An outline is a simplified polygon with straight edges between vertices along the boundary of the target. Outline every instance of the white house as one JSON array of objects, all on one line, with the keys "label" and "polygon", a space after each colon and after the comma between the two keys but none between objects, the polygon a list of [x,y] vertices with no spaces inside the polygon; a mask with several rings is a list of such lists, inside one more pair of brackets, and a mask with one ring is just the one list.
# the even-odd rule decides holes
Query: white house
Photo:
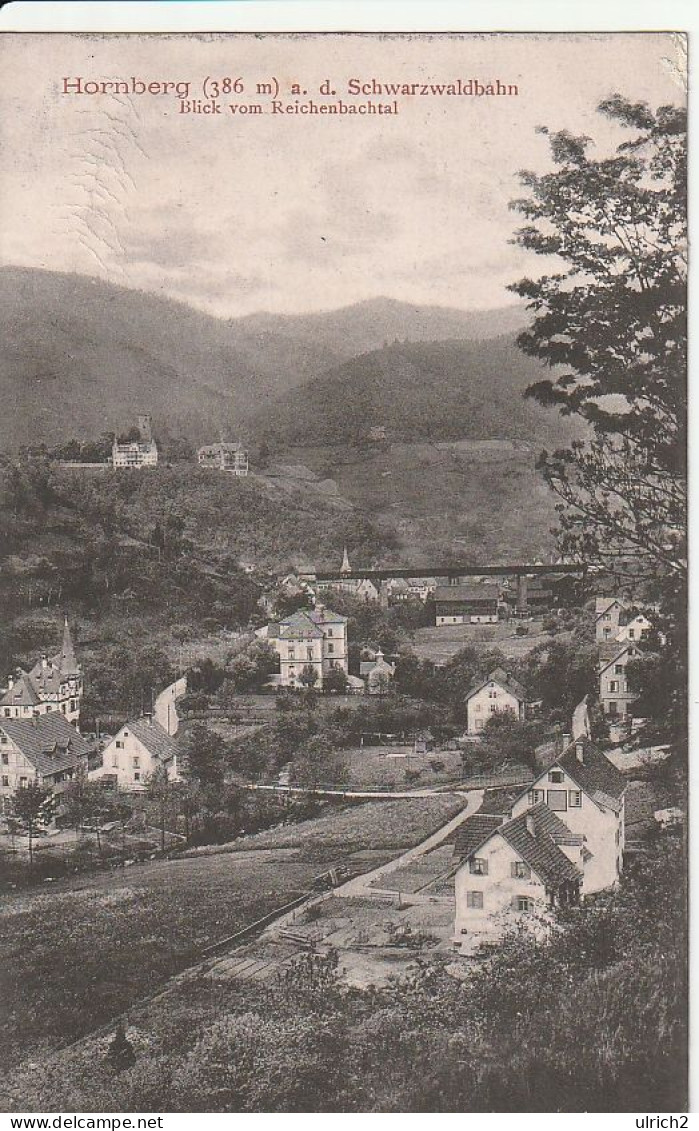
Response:
[{"label": "white house", "polygon": [[61,712],[53,711],[47,714],[30,718],[0,718],[0,812],[7,811],[10,799],[15,790],[35,780],[56,792],[60,792],[62,784],[70,780],[82,761],[86,766],[91,747]]},{"label": "white house", "polygon": [[472,688],[466,696],[467,718],[466,734],[474,735],[482,731],[488,719],[497,713],[510,712],[520,721],[524,718],[526,703],[526,694],[522,685],[512,678],[503,669],[495,669],[486,679]]},{"label": "white house", "polygon": [[237,443],[221,441],[199,448],[197,454],[198,462],[201,467],[228,472],[239,477],[247,477],[249,469],[249,460],[248,451],[242,443]]},{"label": "white house", "polygon": [[625,835],[624,797],[627,781],[605,756],[586,739],[576,739],[535,779],[512,805],[512,817],[518,817],[542,803],[564,821],[571,833],[583,835],[586,853],[581,893],[587,895],[613,886],[622,872]]},{"label": "white house", "polygon": [[178,742],[158,721],[150,717],[143,717],[126,723],[105,748],[102,754],[102,764],[89,771],[90,778],[107,779],[124,789],[136,792],[145,789],[145,779],[159,767],[166,768],[169,780],[180,780],[178,761]]},{"label": "white house", "polygon": [[462,951],[470,953],[482,943],[495,941],[520,924],[527,926],[537,935],[545,933],[550,922],[552,908],[557,905],[575,904],[579,901],[583,872],[584,841],[582,836],[574,834],[545,804],[540,803],[516,817],[503,821],[502,817],[477,814],[463,822],[454,852],[462,858],[455,875],[455,943]]},{"label": "white house", "polygon": [[130,468],[153,467],[158,464],[158,448],[152,434],[152,426],[151,417],[145,413],[138,417],[139,439],[120,442],[115,438],[112,448],[112,463],[115,468]]},{"label": "white house", "polygon": [[639,657],[640,653],[631,640],[624,642],[616,642],[600,647],[599,680],[599,697],[605,717],[615,720],[625,720],[630,716],[632,706],[637,698],[637,693],[630,689],[627,668],[630,661]]},{"label": "white house", "polygon": [[639,614],[624,622],[624,617],[614,640],[621,642],[632,641],[639,641],[652,628],[652,624],[644,614]]},{"label": "white house", "polygon": [[340,668],[347,676],[348,669],[347,619],[317,603],[314,609],[298,610],[283,620],[268,625],[266,637],[271,646],[277,651],[280,659],[280,686],[302,687],[301,678],[304,668],[311,667],[316,673],[315,689],[322,690],[324,677],[332,667]]},{"label": "white house", "polygon": [[609,642],[615,640],[620,628],[622,616],[626,607],[625,603],[620,599],[615,597],[597,597],[595,603],[595,635],[597,643]]}]

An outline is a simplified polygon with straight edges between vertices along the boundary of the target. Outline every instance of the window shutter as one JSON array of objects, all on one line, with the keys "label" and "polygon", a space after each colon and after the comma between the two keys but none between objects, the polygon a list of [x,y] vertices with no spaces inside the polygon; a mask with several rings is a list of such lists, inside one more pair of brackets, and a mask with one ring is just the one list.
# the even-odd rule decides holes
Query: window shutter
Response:
[{"label": "window shutter", "polygon": [[511,861],[511,878],[517,878],[518,874],[518,865],[516,861]]},{"label": "window shutter", "polygon": [[519,897],[517,896],[513,896],[511,901],[511,905],[512,909],[516,911],[520,908],[518,908],[518,903]]}]

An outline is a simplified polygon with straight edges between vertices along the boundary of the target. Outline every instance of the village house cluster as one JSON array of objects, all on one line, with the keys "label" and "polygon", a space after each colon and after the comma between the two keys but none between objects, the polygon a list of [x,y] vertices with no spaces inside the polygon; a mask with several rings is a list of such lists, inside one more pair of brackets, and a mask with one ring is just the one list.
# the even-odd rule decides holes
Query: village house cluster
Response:
[{"label": "village house cluster", "polygon": [[460,826],[455,845],[455,943],[463,953],[471,953],[484,942],[494,942],[519,923],[542,935],[548,929],[554,907],[578,904],[580,899],[614,886],[622,872],[625,837],[625,779],[586,736],[564,736],[560,751],[515,798],[500,790]]},{"label": "village house cluster", "polygon": [[[472,954],[483,942],[495,942],[518,923],[540,934],[549,930],[554,908],[573,905],[616,884],[624,867],[626,779],[591,741],[586,699],[575,711],[572,732],[539,749],[539,767],[525,787],[486,789],[481,807],[460,825],[453,848],[454,944],[462,954]],[[82,764],[90,778],[135,794],[145,791],[152,772],[163,768],[171,781],[183,780],[182,735],[176,702],[187,692],[186,676],[178,679],[156,697],[151,714],[129,719],[102,748],[78,732],[83,678],[66,617],[60,651],[40,657],[31,669],[12,672],[0,697],[0,812],[10,814],[13,792],[35,780],[59,797]],[[340,672],[346,692],[385,693],[395,675],[395,665],[379,650],[362,652],[359,676],[350,675],[347,619],[324,604],[313,587],[308,588],[309,605],[266,625],[255,634],[270,644],[279,657],[279,672],[270,678],[270,687],[326,689],[331,673]],[[625,668],[653,625],[626,600],[600,596],[595,603],[595,634],[599,652],[599,700],[609,722],[629,720],[634,699]],[[524,721],[530,709],[525,690],[505,669],[497,668],[465,692],[466,722],[463,741],[479,742],[489,719],[502,712]],[[345,550],[342,574],[352,573]]]}]

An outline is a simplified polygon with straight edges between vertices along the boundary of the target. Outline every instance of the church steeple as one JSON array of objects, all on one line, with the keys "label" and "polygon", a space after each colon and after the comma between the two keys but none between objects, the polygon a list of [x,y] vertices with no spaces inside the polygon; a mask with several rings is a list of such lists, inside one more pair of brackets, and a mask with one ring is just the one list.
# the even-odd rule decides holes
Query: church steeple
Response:
[{"label": "church steeple", "polygon": [[343,574],[351,574],[351,568],[348,556],[346,544],[343,549],[343,558],[340,572]]},{"label": "church steeple", "polygon": [[80,669],[75,654],[67,616],[66,614],[64,621],[64,628],[62,645],[59,660],[59,668],[61,675],[76,675],[80,673]]}]

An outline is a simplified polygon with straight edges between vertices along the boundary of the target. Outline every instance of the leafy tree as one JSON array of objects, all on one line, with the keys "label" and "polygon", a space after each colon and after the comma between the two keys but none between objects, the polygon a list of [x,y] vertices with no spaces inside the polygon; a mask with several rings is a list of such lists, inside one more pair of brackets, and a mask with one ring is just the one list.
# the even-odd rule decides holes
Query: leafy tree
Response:
[{"label": "leafy tree", "polygon": [[526,171],[520,177],[529,194],[511,205],[530,222],[516,233],[515,242],[522,248],[554,260],[553,269],[537,279],[523,279],[510,288],[525,299],[536,318],[517,340],[525,352],[563,370],[559,376],[533,384],[527,392],[543,404],[559,406],[564,413],[579,415],[593,430],[592,437],[576,441],[570,449],[542,455],[539,465],[560,501],[561,547],[567,553],[631,574],[686,573],[686,113],[678,107],[664,106],[654,112],[645,103],[632,103],[616,94],[599,105],[600,114],[629,133],[610,155],[592,159],[589,138],[541,129],[550,141],[554,171],[541,175]]},{"label": "leafy tree", "polygon": [[309,663],[304,665],[301,670],[299,677],[299,681],[305,689],[313,689],[318,681],[318,672],[314,665]]},{"label": "leafy tree", "polygon": [[154,771],[145,778],[145,796],[147,808],[153,813],[160,829],[161,851],[165,851],[167,826],[176,820],[179,809],[179,797],[177,784],[170,780],[167,770],[164,766],[157,766]]},{"label": "leafy tree", "polygon": [[348,683],[347,677],[343,669],[333,665],[324,676],[323,685],[323,691],[328,694],[333,693],[338,693],[343,694],[347,691]]},{"label": "leafy tree", "polygon": [[323,735],[316,735],[305,744],[303,750],[295,755],[292,764],[291,776],[294,783],[314,789],[322,785],[340,785],[347,782],[349,775],[349,768],[345,759],[336,749],[331,739]]},{"label": "leafy tree", "polygon": [[278,667],[278,656],[273,647],[266,640],[256,640],[249,648],[235,656],[227,669],[228,675],[237,691],[250,691],[262,688]]},{"label": "leafy tree", "polygon": [[98,849],[101,849],[100,825],[115,808],[116,799],[108,794],[102,782],[89,779],[87,769],[84,764],[80,764],[77,768],[74,776],[62,795],[62,802],[67,815],[77,834],[86,822],[92,824],[95,828]]},{"label": "leafy tree", "polygon": [[114,1038],[110,1043],[107,1053],[108,1059],[115,1071],[120,1072],[133,1066],[137,1060],[132,1044],[127,1038],[123,1022],[119,1021],[116,1027]]},{"label": "leafy tree", "polygon": [[54,817],[56,809],[56,802],[52,790],[43,786],[37,781],[31,781],[25,786],[19,786],[12,796],[12,815],[26,834],[28,838],[28,846],[30,869],[33,865],[33,847],[35,839],[40,830],[50,825]]},{"label": "leafy tree", "polygon": [[214,731],[202,724],[195,724],[187,731],[182,746],[182,761],[186,769],[187,777],[203,787],[213,786],[218,788],[222,786],[225,767],[224,751],[225,747],[223,739]]}]

